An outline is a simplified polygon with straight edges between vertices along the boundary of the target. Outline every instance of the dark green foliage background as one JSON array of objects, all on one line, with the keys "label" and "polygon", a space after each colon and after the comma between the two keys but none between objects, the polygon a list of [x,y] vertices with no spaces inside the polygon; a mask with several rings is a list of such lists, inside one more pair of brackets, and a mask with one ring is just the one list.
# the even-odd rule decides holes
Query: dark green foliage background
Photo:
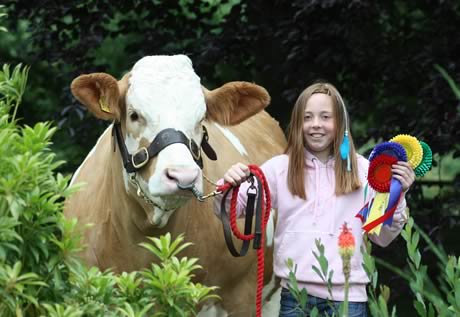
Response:
[{"label": "dark green foliage background", "polygon": [[[457,161],[460,154],[460,102],[434,65],[438,64],[445,69],[455,82],[460,83],[460,2],[436,0],[359,1],[309,0],[279,1],[274,0],[170,1],[110,1],[106,0],[66,1],[24,1],[5,0],[9,16],[5,23],[11,33],[0,34],[0,62],[13,64],[21,62],[31,65],[29,88],[19,115],[26,123],[54,119],[60,128],[54,139],[58,157],[67,160],[64,172],[73,172],[87,153],[106,124],[91,118],[69,93],[69,85],[72,79],[82,73],[103,71],[120,78],[141,56],[184,53],[191,57],[197,72],[206,86],[213,88],[230,80],[253,81],[266,87],[272,96],[272,103],[268,111],[286,127],[292,105],[302,89],[316,79],[326,79],[335,84],[344,95],[351,114],[355,139],[358,145],[386,140],[399,133],[411,134],[430,144],[437,158],[433,164],[439,165],[450,152]],[[408,196],[412,214],[418,223],[434,240],[458,255],[454,232],[458,229],[460,177],[458,170],[452,170],[449,180],[418,181]],[[403,247],[400,240],[388,248],[374,251],[398,266],[405,266],[405,258],[393,256],[400,253]],[[388,274],[386,282],[392,285],[393,300],[407,291],[399,279]],[[429,274],[437,275],[434,263]],[[426,192],[434,189],[436,193],[427,197]]]}]

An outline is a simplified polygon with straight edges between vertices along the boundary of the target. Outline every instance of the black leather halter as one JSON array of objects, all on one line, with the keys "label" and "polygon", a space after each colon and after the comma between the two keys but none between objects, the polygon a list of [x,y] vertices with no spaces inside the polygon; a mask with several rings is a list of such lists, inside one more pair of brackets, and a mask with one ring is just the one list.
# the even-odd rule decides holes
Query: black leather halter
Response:
[{"label": "black leather halter", "polygon": [[194,160],[201,169],[203,168],[203,164],[201,154],[201,148],[202,148],[210,160],[217,160],[216,154],[208,142],[208,136],[206,128],[203,125],[203,137],[201,147],[197,145],[193,139],[189,139],[183,132],[170,128],[160,131],[148,147],[142,147],[133,154],[129,154],[123,139],[120,123],[114,123],[112,133],[116,138],[123,162],[124,167],[129,174],[137,171],[145,165],[163,149],[168,146],[175,143],[183,143],[190,151]]}]

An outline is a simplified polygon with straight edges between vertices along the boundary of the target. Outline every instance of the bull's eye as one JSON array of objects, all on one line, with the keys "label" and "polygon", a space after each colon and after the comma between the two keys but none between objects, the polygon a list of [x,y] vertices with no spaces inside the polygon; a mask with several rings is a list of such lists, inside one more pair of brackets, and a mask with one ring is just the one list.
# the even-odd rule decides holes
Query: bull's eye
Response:
[{"label": "bull's eye", "polygon": [[139,117],[137,113],[133,111],[134,112],[131,112],[129,116],[130,116],[131,121],[136,121],[140,118]]}]

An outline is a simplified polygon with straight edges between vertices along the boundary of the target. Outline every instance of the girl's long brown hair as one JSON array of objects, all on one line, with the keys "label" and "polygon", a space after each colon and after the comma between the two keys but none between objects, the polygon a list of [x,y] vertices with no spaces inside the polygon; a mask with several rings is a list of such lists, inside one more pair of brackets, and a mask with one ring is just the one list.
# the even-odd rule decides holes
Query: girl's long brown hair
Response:
[{"label": "girl's long brown hair", "polygon": [[358,176],[357,165],[357,158],[351,132],[348,133],[350,148],[351,171],[347,171],[346,160],[341,159],[339,148],[343,140],[345,127],[344,106],[338,100],[340,95],[338,91],[332,84],[324,82],[320,82],[309,86],[300,94],[293,108],[287,134],[287,146],[285,153],[289,156],[288,179],[288,188],[293,195],[298,196],[303,199],[308,198],[305,189],[305,158],[304,149],[305,145],[303,132],[304,114],[306,105],[310,97],[316,93],[323,93],[331,96],[333,104],[333,115],[336,131],[333,142],[333,154],[335,161],[335,176],[336,182],[335,195],[342,195],[355,191],[362,186]]}]

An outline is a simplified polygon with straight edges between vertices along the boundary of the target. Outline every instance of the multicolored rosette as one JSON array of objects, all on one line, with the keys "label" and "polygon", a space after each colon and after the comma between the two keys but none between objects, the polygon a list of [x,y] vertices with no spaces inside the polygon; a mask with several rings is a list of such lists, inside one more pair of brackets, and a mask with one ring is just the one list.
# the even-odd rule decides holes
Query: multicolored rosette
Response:
[{"label": "multicolored rosette", "polygon": [[368,185],[377,192],[375,197],[361,209],[357,216],[364,222],[363,228],[366,232],[379,234],[383,224],[391,225],[394,212],[401,196],[401,185],[399,181],[393,177],[392,166],[399,161],[407,161],[408,159],[405,148],[399,143],[390,141],[379,144],[374,148],[369,157],[370,162],[368,172]]},{"label": "multicolored rosette", "polygon": [[[375,197],[365,204],[365,206],[355,215],[363,221],[363,228],[366,232],[379,234],[383,225],[391,226],[396,208],[402,196],[402,186],[398,179],[393,178],[391,166],[399,161],[407,161],[414,170],[416,176],[422,176],[431,168],[432,160],[432,153],[430,148],[426,143],[419,141],[413,136],[401,134],[393,138],[388,142],[384,142],[376,146],[371,153],[369,157],[368,185],[376,191]],[[364,195],[367,196],[367,188]]]}]

